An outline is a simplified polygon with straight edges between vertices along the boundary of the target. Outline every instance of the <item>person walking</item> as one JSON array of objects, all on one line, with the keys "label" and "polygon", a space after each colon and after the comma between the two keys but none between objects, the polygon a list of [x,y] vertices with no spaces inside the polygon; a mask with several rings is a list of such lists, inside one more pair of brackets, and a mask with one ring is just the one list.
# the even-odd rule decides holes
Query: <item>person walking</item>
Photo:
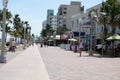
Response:
[{"label": "person walking", "polygon": [[82,41],[80,41],[79,46],[80,58],[82,53],[83,48],[83,44]]},{"label": "person walking", "polygon": [[14,39],[12,41],[12,52],[15,52],[15,49],[16,47]]}]

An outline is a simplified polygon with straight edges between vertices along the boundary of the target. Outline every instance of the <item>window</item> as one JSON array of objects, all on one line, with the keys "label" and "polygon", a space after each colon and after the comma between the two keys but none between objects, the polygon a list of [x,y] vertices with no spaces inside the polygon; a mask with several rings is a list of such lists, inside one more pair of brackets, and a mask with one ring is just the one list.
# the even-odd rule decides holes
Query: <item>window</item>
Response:
[{"label": "window", "polygon": [[67,12],[62,12],[65,14],[67,14]]},{"label": "window", "polygon": [[66,24],[62,25],[65,27],[66,27]]},{"label": "window", "polygon": [[64,9],[65,10],[67,10],[66,6]]}]

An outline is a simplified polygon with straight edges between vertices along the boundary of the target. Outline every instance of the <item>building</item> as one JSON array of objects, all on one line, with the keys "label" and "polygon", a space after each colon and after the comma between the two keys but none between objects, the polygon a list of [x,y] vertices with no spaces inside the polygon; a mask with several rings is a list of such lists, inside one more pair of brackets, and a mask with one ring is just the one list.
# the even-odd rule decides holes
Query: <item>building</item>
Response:
[{"label": "building", "polygon": [[54,30],[58,29],[57,28],[57,16],[51,16],[51,21],[50,19],[51,26],[53,29]]},{"label": "building", "polygon": [[[81,2],[76,1],[72,1],[70,5],[63,4],[59,6],[61,7],[58,8],[57,19],[57,23],[58,27],[63,26],[68,27],[66,28],[71,29],[71,16],[74,14],[84,12],[82,11],[81,10],[82,6],[81,8]],[[83,9],[82,8],[82,10],[83,10]]]},{"label": "building", "polygon": [[[105,27],[101,24],[99,24],[95,21],[98,19],[99,16],[100,18],[101,14],[100,10],[102,6],[101,2],[100,4],[99,4],[87,9],[86,12],[87,18],[88,16],[88,20],[91,24],[91,27],[93,36],[97,39],[102,39],[102,35],[103,27]],[[97,10],[97,15],[98,13],[97,17],[94,18],[94,20],[91,20],[88,15],[89,15],[89,14],[91,10]],[[92,22],[91,23],[91,21],[92,21]]]},{"label": "building", "polygon": [[46,19],[45,21],[43,21],[42,25],[42,29],[46,29],[47,21]]},{"label": "building", "polygon": [[85,44],[89,39],[88,40],[90,33],[91,24],[92,23],[88,22],[89,21],[87,15],[86,17],[86,13],[79,13],[74,15],[73,14],[71,21],[71,26],[72,24],[71,29],[71,30],[73,34],[72,36],[77,39],[80,40],[82,40]]},{"label": "building", "polygon": [[48,9],[47,12],[47,24],[51,25],[51,17],[54,16],[54,10],[50,9]]}]

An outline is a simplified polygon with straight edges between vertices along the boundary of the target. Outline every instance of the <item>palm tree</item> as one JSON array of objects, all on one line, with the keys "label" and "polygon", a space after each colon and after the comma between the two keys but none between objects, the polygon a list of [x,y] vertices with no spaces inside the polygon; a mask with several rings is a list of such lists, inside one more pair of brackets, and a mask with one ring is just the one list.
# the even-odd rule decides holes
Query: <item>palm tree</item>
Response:
[{"label": "palm tree", "polygon": [[117,21],[120,20],[120,16],[119,18],[120,12],[120,2],[117,0],[108,0],[105,2],[103,2],[102,11],[106,13],[106,16],[109,18],[107,20],[109,21],[107,21],[110,26],[111,26],[112,30],[112,34],[115,34],[116,27],[117,27],[119,23],[115,21]]},{"label": "palm tree", "polygon": [[[9,21],[10,21],[10,20],[12,17],[12,15],[10,11],[9,12],[7,8],[6,13],[6,20]],[[0,22],[2,22],[3,14],[3,10],[0,10]]]},{"label": "palm tree", "polygon": [[22,22],[18,14],[16,14],[13,19],[13,26],[14,24],[13,28],[13,32],[12,33],[14,37],[15,35],[15,42],[17,39],[17,37],[20,37],[22,32],[23,26]]},{"label": "palm tree", "polygon": [[[7,33],[10,33],[11,31],[11,26],[10,28],[9,23],[12,23],[11,19],[12,17],[12,15],[10,11],[9,12],[7,8],[6,11],[6,32],[5,30],[6,34],[6,38],[7,37]],[[0,10],[0,24],[2,28],[2,22],[3,14],[3,10]]]},{"label": "palm tree", "polygon": [[32,27],[28,26],[26,28],[26,35],[27,43],[28,43],[30,39],[29,40],[30,36],[30,34],[31,30],[30,32],[31,28]]},{"label": "palm tree", "polygon": [[[104,12],[105,13],[105,16],[103,18],[105,22],[104,22],[104,36],[107,36],[107,29],[106,28],[107,25],[110,25],[112,29],[112,32],[111,33],[112,33],[112,35],[115,34],[116,28],[120,25],[120,2],[118,0],[107,0],[106,2],[102,2],[102,8],[101,8],[101,12]],[[114,41],[113,41],[113,49],[114,49]],[[113,50],[114,51],[114,50]],[[113,53],[114,53],[114,52]]]}]

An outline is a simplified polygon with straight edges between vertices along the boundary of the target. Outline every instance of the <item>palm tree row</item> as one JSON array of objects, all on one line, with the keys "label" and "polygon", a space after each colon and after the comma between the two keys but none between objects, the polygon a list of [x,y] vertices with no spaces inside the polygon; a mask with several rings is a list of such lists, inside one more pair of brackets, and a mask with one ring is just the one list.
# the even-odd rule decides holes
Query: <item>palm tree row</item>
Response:
[{"label": "palm tree row", "polygon": [[[120,1],[116,0],[107,0],[104,2],[102,2],[102,6],[100,10],[100,16],[98,16],[98,10],[96,9],[91,10],[88,15],[91,19],[91,13],[94,12],[97,16],[98,20],[97,21],[98,24],[102,24],[103,26],[103,36],[102,34],[103,38],[103,42],[101,42],[105,44],[105,48],[107,48],[106,45],[106,38],[110,35],[112,35],[116,33],[116,29],[119,28],[120,28]],[[113,42],[113,49],[114,47],[114,40]],[[109,27],[111,27],[111,32],[109,28]]]},{"label": "palm tree row", "polygon": [[[14,14],[16,15],[14,17],[10,11],[8,11],[8,8],[6,11],[6,35],[7,33],[15,37],[15,39],[16,41],[18,37],[22,39],[24,38],[24,30],[25,32],[25,39],[29,40],[27,39],[30,38],[31,34],[31,27],[29,25],[28,21],[22,21],[18,14]],[[2,30],[2,12],[4,11],[0,10],[0,26]],[[11,25],[13,26],[10,26]],[[7,35],[6,36],[7,38]]]},{"label": "palm tree row", "polygon": [[97,20],[98,24],[102,24],[104,27],[103,31],[104,29],[103,33],[105,37],[106,38],[108,34],[108,27],[110,26],[112,30],[110,33],[113,34],[115,34],[116,28],[119,27],[120,27],[120,2],[117,0],[106,0],[106,2],[102,2],[102,6],[100,12],[101,16],[98,16],[98,10],[96,9],[92,9],[89,13],[88,15],[91,19],[91,13],[94,12],[94,13],[98,18],[98,22]]}]

